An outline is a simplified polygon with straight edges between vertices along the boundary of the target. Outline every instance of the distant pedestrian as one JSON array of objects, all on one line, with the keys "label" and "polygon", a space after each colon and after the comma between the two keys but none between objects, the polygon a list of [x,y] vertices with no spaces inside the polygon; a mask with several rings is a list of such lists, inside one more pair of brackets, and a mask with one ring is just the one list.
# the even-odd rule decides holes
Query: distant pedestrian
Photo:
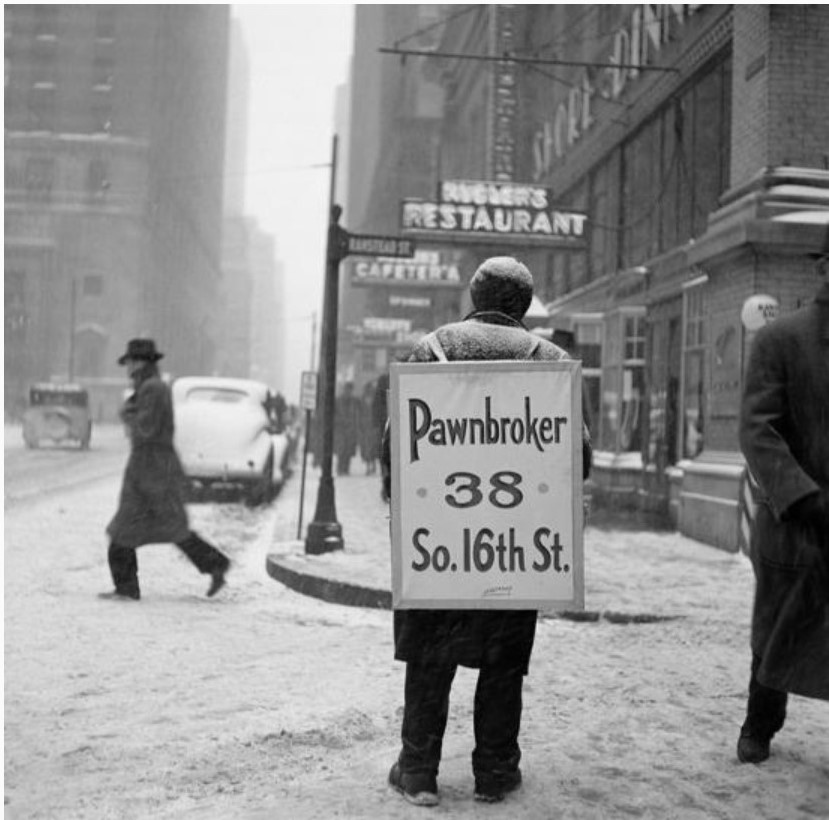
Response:
[{"label": "distant pedestrian", "polygon": [[737,754],[741,762],[760,763],[770,756],[770,741],[784,724],[789,693],[829,701],[829,273],[829,253],[824,253],[816,264],[823,282],[813,303],[790,315],[781,317],[757,332],[748,362],[740,421],[740,444],[750,470],[759,487],[751,557],[756,581],[751,638],[752,657],[746,717],[739,736]]},{"label": "distant pedestrian", "polygon": [[381,495],[384,501],[388,501],[387,487],[389,479],[388,468],[388,461],[382,457],[383,438],[388,417],[389,374],[387,370],[379,376],[375,385],[371,411],[371,419],[378,450],[378,456],[381,472]]},{"label": "distant pedestrian", "polygon": [[121,417],[130,435],[131,450],[124,474],[118,510],[106,529],[110,539],[108,561],[115,589],[99,597],[114,599],[140,599],[136,547],[152,543],[175,543],[200,572],[212,576],[207,596],[214,596],[224,585],[230,561],[224,554],[190,530],[184,500],[185,476],[173,444],[174,422],[171,391],[159,374],[157,363],[163,356],[152,339],[131,339],[118,363],[126,367],[135,389],[122,406]]},{"label": "distant pedestrian", "polygon": [[350,474],[350,463],[357,451],[361,426],[361,417],[362,407],[359,398],[353,394],[354,386],[349,380],[344,386],[341,395],[336,398],[334,426],[334,444],[337,460],[337,475],[344,476]]},{"label": "distant pedestrian", "polygon": [[[521,784],[519,733],[521,719],[523,679],[527,673],[535,636],[537,612],[533,610],[435,610],[399,609],[394,612],[395,659],[406,662],[404,705],[401,733],[402,749],[389,774],[389,783],[412,804],[429,806],[438,804],[437,778],[449,708],[450,691],[458,665],[479,669],[473,716],[475,745],[472,756],[476,800],[496,803]],[[525,265],[510,257],[495,257],[482,263],[471,280],[470,293],[474,310],[462,321],[440,327],[417,343],[407,361],[424,362],[467,360],[559,360],[568,358],[564,350],[528,331],[521,321],[532,301],[533,279]],[[588,428],[583,424],[583,478],[589,474],[591,451]],[[382,457],[388,469],[390,462],[388,434],[383,441]],[[387,486],[386,493],[394,493],[394,486]]]},{"label": "distant pedestrian", "polygon": [[375,392],[374,382],[367,382],[364,388],[361,401],[360,422],[360,454],[365,466],[365,475],[372,475],[376,474],[380,445],[380,440],[377,435],[373,419],[373,403]]}]

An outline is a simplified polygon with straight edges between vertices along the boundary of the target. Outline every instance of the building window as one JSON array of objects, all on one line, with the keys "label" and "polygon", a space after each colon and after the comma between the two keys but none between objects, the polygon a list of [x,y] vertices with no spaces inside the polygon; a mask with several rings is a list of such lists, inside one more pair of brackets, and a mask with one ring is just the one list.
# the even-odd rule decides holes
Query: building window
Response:
[{"label": "building window", "polygon": [[96,40],[109,42],[115,38],[116,26],[116,17],[117,7],[112,5],[101,5],[96,7],[95,22],[95,36]]},{"label": "building window", "polygon": [[[718,207],[719,198],[728,186],[730,133],[730,94],[731,58],[727,56],[707,67],[625,141],[622,147],[623,165],[620,173],[624,222],[620,236],[622,267],[634,266],[705,231],[709,214]],[[594,173],[593,189],[594,231],[608,220],[603,216],[605,191],[620,187],[612,178],[608,189],[604,183],[600,166]],[[600,234],[592,239],[593,266],[598,268],[603,238]]]},{"label": "building window", "polygon": [[44,41],[48,41],[56,39],[58,30],[58,25],[60,6],[56,4],[37,4],[32,7],[34,11],[34,34],[36,39]]},{"label": "building window", "polygon": [[624,356],[622,364],[621,418],[619,448],[621,452],[641,452],[644,416],[643,411],[645,383],[644,376],[645,354],[645,320],[644,311],[639,315],[624,316],[623,335]]},{"label": "building window", "polygon": [[26,308],[25,291],[26,278],[24,271],[8,270],[4,273],[5,340],[7,346],[21,341],[25,336],[28,319]]},{"label": "building window", "polygon": [[108,177],[108,165],[104,160],[94,159],[89,162],[87,177],[87,191],[92,195],[97,196],[101,196],[109,189],[110,185]]},{"label": "building window", "polygon": [[641,452],[644,421],[645,307],[635,307],[622,309],[608,318],[606,328],[607,347],[602,374],[602,411],[600,438],[602,449],[623,453]]},{"label": "building window", "polygon": [[589,234],[591,271],[594,278],[616,269],[618,260],[617,256],[620,208],[619,179],[621,163],[621,151],[614,151],[607,160],[600,164],[591,174],[589,211],[591,215],[591,229]]},{"label": "building window", "polygon": [[575,319],[575,324],[573,357],[580,360],[582,364],[584,414],[594,441],[600,441],[599,427],[601,415],[601,404],[602,320],[600,316],[594,319]]},{"label": "building window", "polygon": [[109,89],[97,88],[94,91],[94,95],[91,108],[92,133],[110,133],[112,129],[112,102]]},{"label": "building window", "polygon": [[30,124],[34,130],[50,131],[54,130],[56,109],[56,92],[54,83],[35,83],[29,91],[29,101],[28,105]]},{"label": "building window", "polygon": [[684,300],[683,401],[682,450],[684,458],[694,458],[702,451],[704,442],[704,392],[706,323],[703,281],[699,283],[693,283],[684,291]]},{"label": "building window", "polygon": [[111,56],[103,54],[96,54],[93,64],[93,89],[97,91],[111,90],[113,84],[114,72],[114,60]]},{"label": "building window", "polygon": [[32,43],[31,57],[33,85],[36,87],[57,85],[57,54],[56,41],[41,41],[37,40]]},{"label": "building window", "polygon": [[54,179],[54,160],[50,158],[31,158],[26,162],[25,177],[25,186],[28,192],[34,196],[47,196],[52,190]]},{"label": "building window", "polygon": [[678,448],[679,390],[681,364],[681,299],[677,298],[652,311],[647,324],[648,342],[646,350],[647,370],[650,375],[647,413],[648,421],[645,430],[645,443],[643,455],[647,463],[655,466],[659,470],[676,463],[679,457]]},{"label": "building window", "polygon": [[99,275],[88,275],[83,277],[82,284],[82,292],[83,296],[100,296],[103,292],[103,277]]}]

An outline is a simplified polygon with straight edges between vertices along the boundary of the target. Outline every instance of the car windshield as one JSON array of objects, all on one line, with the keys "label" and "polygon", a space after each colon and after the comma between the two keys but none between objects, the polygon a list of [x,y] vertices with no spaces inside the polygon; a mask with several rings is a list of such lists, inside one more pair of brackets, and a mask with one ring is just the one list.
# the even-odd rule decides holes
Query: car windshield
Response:
[{"label": "car windshield", "polygon": [[243,402],[249,399],[248,394],[243,391],[224,388],[208,387],[200,387],[191,389],[186,393],[186,401],[219,403],[230,404]]},{"label": "car windshield", "polygon": [[30,392],[30,404],[33,406],[61,406],[86,407],[88,403],[88,394],[84,391],[77,391],[54,389],[33,388]]}]

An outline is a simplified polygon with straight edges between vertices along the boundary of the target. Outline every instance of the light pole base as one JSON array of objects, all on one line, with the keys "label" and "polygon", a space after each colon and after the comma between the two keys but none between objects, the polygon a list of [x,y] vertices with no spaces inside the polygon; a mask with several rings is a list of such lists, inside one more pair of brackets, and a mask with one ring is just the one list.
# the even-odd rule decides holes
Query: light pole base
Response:
[{"label": "light pole base", "polygon": [[310,554],[321,554],[344,548],[341,525],[337,521],[327,522],[320,522],[314,521],[309,523],[305,545],[305,553]]}]

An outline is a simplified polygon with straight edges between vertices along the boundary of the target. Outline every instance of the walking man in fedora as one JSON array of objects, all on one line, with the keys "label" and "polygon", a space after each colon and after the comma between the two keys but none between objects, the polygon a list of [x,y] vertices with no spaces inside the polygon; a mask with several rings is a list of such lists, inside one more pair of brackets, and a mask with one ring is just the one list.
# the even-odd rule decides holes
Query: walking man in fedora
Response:
[{"label": "walking man in fedora", "polygon": [[129,340],[125,354],[117,362],[126,367],[135,389],[122,408],[121,417],[129,432],[131,452],[125,469],[118,510],[106,529],[110,539],[108,562],[115,588],[99,597],[119,600],[140,599],[136,548],[149,543],[175,543],[200,572],[212,576],[206,596],[212,597],[223,587],[230,562],[225,555],[190,529],[184,501],[185,478],[178,455],[173,446],[174,422],[171,391],[160,377],[157,363],[163,356],[156,348],[155,341],[146,337]]}]

